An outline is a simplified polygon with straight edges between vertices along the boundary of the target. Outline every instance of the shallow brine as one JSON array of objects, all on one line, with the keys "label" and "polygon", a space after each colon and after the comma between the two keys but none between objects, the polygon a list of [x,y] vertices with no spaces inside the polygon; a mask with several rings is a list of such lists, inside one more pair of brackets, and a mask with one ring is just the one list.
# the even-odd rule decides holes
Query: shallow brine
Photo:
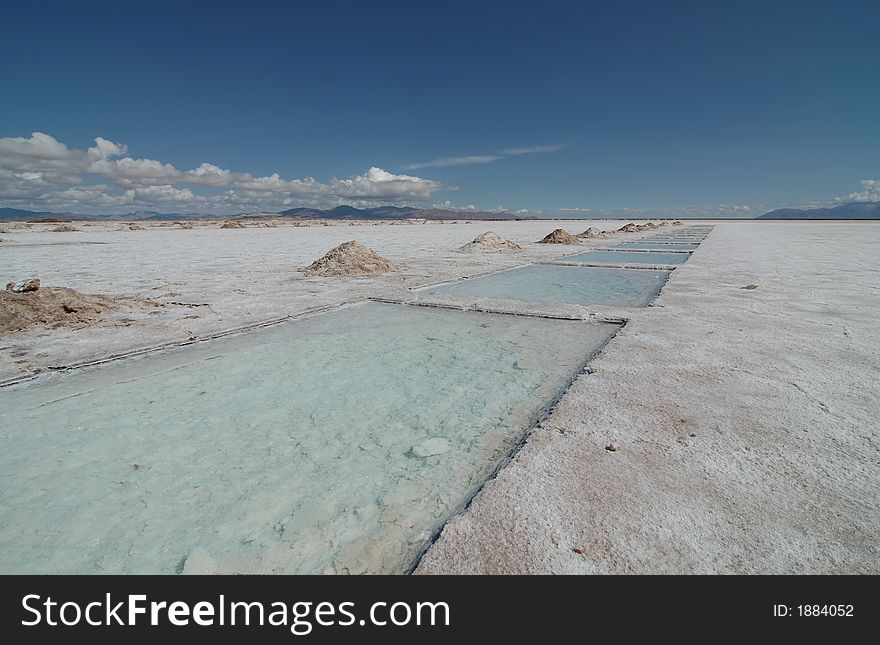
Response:
[{"label": "shallow brine", "polygon": [[596,250],[567,256],[562,260],[574,262],[620,264],[670,265],[683,263],[689,258],[689,254],[675,253],[663,253]]},{"label": "shallow brine", "polygon": [[649,305],[657,296],[669,275],[668,271],[567,266],[546,264],[521,267],[427,289],[431,291],[486,298],[511,299],[529,302],[641,307]]},{"label": "shallow brine", "polygon": [[659,237],[648,237],[641,240],[641,242],[654,243],[660,243],[691,244],[698,244],[705,238],[694,236],[690,236],[686,237],[673,238]]},{"label": "shallow brine", "polygon": [[83,368],[0,389],[0,573],[158,573],[195,572],[247,573],[400,572],[414,559],[439,523],[462,504],[504,458],[616,330],[614,325],[370,303],[303,318],[270,328],[89,368]]},{"label": "shallow brine", "polygon": [[700,245],[697,243],[664,243],[644,241],[642,242],[620,242],[616,246],[623,249],[638,249],[662,251],[668,252],[683,251],[690,251],[695,249]]}]

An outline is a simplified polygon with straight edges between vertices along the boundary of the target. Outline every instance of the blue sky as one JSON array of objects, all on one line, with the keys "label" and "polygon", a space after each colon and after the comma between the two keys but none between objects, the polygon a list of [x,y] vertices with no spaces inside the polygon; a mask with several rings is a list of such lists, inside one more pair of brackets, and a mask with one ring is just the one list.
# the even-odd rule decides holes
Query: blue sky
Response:
[{"label": "blue sky", "polygon": [[0,102],[0,206],[104,212],[135,210],[232,212],[309,205],[397,203],[572,213],[624,209],[684,209],[681,213],[725,213],[746,206],[757,212],[782,205],[824,203],[846,198],[880,199],[880,146],[880,5],[877,1],[793,2],[758,2],[310,3],[277,2],[14,3],[4,8],[4,37],[0,40],[3,98]]}]

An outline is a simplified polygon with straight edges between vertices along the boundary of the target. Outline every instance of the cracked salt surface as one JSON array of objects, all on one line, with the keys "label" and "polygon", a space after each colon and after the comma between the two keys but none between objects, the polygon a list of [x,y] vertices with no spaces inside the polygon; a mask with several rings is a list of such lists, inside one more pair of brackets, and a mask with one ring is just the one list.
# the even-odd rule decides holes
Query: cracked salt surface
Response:
[{"label": "cracked salt surface", "polygon": [[583,367],[585,360],[617,331],[615,325],[369,303],[308,317],[263,330],[50,376],[0,389],[0,571],[7,573],[378,573],[403,571],[423,547],[437,524],[454,512],[509,453]]}]

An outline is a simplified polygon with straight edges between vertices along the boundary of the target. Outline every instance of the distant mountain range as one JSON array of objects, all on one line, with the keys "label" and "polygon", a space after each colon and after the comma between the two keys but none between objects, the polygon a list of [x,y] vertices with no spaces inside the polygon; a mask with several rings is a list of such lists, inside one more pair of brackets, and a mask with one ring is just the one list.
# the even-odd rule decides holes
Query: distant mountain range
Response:
[{"label": "distant mountain range", "polygon": [[[219,215],[200,213],[161,213],[153,211],[138,211],[108,215],[85,215],[73,212],[32,211],[12,208],[0,208],[0,221],[29,221],[44,220],[63,221],[86,220],[159,221],[177,221],[193,219],[229,219],[233,218],[254,219],[281,217],[297,219],[359,220],[394,220],[417,219],[440,220],[505,220],[538,218],[515,216],[509,212],[465,211],[389,206],[382,206],[363,209],[342,205],[331,209],[293,208],[276,213],[243,213],[236,215]],[[810,209],[785,208],[771,211],[756,218],[768,220],[824,219],[857,220],[880,219],[880,202],[853,202],[834,207]],[[597,215],[592,216],[607,219],[626,219],[639,217],[638,213]]]},{"label": "distant mountain range", "polygon": [[341,205],[331,209],[295,208],[279,212],[277,216],[305,219],[421,219],[442,220],[457,219],[480,220],[504,220],[515,219],[510,213],[500,212],[472,211],[459,211],[436,209],[422,209],[409,207],[384,206],[361,209],[345,205]]},{"label": "distant mountain range", "polygon": [[139,211],[108,215],[85,215],[72,212],[41,212],[10,208],[0,208],[0,221],[74,220],[169,221],[195,219],[221,219],[236,218],[257,219],[271,217],[282,217],[300,219],[364,219],[377,220],[400,219],[421,219],[444,220],[452,219],[481,220],[500,220],[521,219],[504,212],[462,211],[405,207],[385,206],[363,209],[343,205],[330,209],[294,208],[276,213],[244,213],[237,215],[219,215],[200,213],[161,213],[153,211]]},{"label": "distant mountain range", "polygon": [[851,220],[880,219],[880,202],[851,202],[839,206],[826,208],[806,209],[787,208],[774,210],[758,217],[758,219],[767,219],[786,220],[801,219],[812,220],[825,219],[836,220],[840,219]]}]

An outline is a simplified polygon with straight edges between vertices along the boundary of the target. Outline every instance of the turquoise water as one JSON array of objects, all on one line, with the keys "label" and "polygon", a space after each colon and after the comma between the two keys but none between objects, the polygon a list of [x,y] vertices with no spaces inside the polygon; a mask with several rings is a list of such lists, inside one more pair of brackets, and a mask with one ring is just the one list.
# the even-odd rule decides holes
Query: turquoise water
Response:
[{"label": "turquoise water", "polygon": [[655,243],[647,241],[641,242],[622,242],[617,244],[617,247],[628,249],[639,249],[663,251],[671,252],[672,251],[684,251],[696,249],[699,245],[698,243],[685,243],[677,244]]},{"label": "turquoise water", "polygon": [[429,287],[429,291],[487,298],[511,299],[543,303],[562,303],[619,306],[647,306],[655,299],[668,277],[669,271],[564,266],[560,265],[531,265],[437,287]]},{"label": "turquoise water", "polygon": [[689,254],[614,251],[596,250],[569,256],[562,258],[566,261],[590,263],[633,264],[682,264],[689,258]]},{"label": "turquoise water", "polygon": [[615,325],[369,303],[300,319],[270,328],[132,359],[48,375],[0,391],[0,573],[356,573],[401,572],[426,543],[434,527],[465,501],[583,367],[585,360],[614,334]]},{"label": "turquoise water", "polygon": [[692,244],[697,244],[703,240],[703,237],[691,236],[687,237],[670,238],[662,237],[648,237],[641,240],[641,242],[658,243],[669,243]]}]

